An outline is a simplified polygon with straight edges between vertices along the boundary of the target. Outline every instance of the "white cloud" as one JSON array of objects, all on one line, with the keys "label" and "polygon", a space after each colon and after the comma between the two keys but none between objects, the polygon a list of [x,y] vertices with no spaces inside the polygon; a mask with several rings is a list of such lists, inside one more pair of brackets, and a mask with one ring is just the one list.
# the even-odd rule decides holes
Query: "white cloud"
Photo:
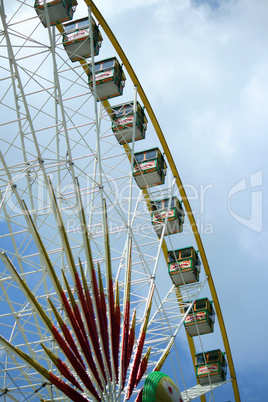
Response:
[{"label": "white cloud", "polygon": [[[204,218],[212,220],[214,235],[206,237],[207,253],[216,282],[230,337],[234,340],[233,354],[240,375],[244,365],[257,364],[267,347],[265,340],[267,322],[262,320],[261,342],[256,342],[256,324],[265,313],[264,299],[267,286],[267,275],[265,269],[267,258],[260,257],[267,244],[267,233],[256,234],[241,226],[228,214],[227,203],[228,190],[238,181],[250,175],[254,170],[263,169],[266,178],[267,164],[266,160],[268,116],[268,80],[267,76],[268,62],[267,46],[268,28],[267,20],[268,10],[268,0],[247,0],[221,1],[216,9],[205,4],[195,8],[190,0],[148,0],[118,1],[102,0],[96,4],[117,36],[132,64],[152,104],[171,149],[179,170],[183,170],[182,181],[186,177],[189,183],[213,184]],[[85,15],[86,9],[80,1],[75,18]],[[241,205],[237,204],[237,214],[245,211],[245,202],[242,198]],[[267,204],[267,194],[263,194]],[[106,45],[104,41],[103,52]]]},{"label": "white cloud", "polygon": [[267,112],[268,104],[268,79],[267,77],[268,63],[266,64],[256,66],[254,73],[250,80],[245,87],[242,93],[242,99],[250,113],[253,113],[261,117],[261,115],[266,116]]},{"label": "white cloud", "polygon": [[[227,203],[228,191],[235,183],[259,169],[267,169],[266,155],[268,118],[267,113],[267,67],[268,59],[266,39],[268,35],[267,15],[268,5],[266,1],[240,1],[222,2],[222,7],[213,13],[208,7],[191,8],[190,2],[182,2],[164,10],[159,4],[145,24],[141,21],[131,44],[140,44],[135,48],[126,47],[127,54],[133,57],[133,65],[152,103],[178,166],[183,171],[182,180],[186,177],[189,182],[202,179],[204,183],[214,183],[210,195],[210,209],[205,217],[212,220],[214,231],[213,237],[206,236],[207,252],[220,297],[238,375],[242,394],[247,381],[242,374],[244,365],[263,363],[262,355],[267,348],[264,335],[259,334],[259,341],[256,345],[256,320],[260,320],[265,310],[262,304],[267,281],[262,270],[256,267],[256,255],[265,244],[266,236],[264,232],[256,234],[241,225],[228,214]],[[235,212],[243,214],[246,208],[245,199],[242,199]],[[264,334],[268,330],[265,322]],[[256,391],[246,390],[252,395]],[[252,378],[256,378],[252,370]],[[241,335],[244,341],[242,346]]]}]

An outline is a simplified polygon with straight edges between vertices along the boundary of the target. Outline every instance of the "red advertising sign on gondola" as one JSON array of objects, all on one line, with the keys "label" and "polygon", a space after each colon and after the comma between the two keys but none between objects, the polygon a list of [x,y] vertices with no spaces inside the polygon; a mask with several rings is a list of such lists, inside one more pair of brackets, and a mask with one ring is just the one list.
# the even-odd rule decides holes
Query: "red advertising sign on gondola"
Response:
[{"label": "red advertising sign on gondola", "polygon": [[139,164],[134,166],[134,171],[135,173],[139,171],[140,170],[144,170],[151,169],[155,168],[157,163],[156,162],[155,160],[151,161],[148,161],[140,163]]},{"label": "red advertising sign on gondola", "polygon": [[125,125],[133,123],[134,119],[134,118],[133,114],[132,116],[127,116],[117,119],[114,120],[115,123],[119,125]]},{"label": "red advertising sign on gondola", "polygon": [[96,72],[95,77],[96,81],[98,81],[112,77],[113,77],[113,70],[108,70],[108,71],[97,73]]},{"label": "red advertising sign on gondola", "polygon": [[[196,320],[199,321],[206,319],[206,314],[203,310],[202,312],[197,312],[195,315]],[[194,321],[194,314],[188,314],[185,319],[185,324],[190,323]]]},{"label": "red advertising sign on gondola", "polygon": [[218,370],[218,364],[216,363],[212,364],[208,364],[207,366],[203,365],[199,367],[198,367],[197,371],[197,375],[201,375],[213,372],[218,372],[219,368]]},{"label": "red advertising sign on gondola", "polygon": [[175,271],[179,269],[179,268],[184,270],[188,268],[191,268],[192,262],[191,264],[191,260],[183,260],[185,261],[180,261],[177,263],[171,263],[170,266],[170,271]]}]

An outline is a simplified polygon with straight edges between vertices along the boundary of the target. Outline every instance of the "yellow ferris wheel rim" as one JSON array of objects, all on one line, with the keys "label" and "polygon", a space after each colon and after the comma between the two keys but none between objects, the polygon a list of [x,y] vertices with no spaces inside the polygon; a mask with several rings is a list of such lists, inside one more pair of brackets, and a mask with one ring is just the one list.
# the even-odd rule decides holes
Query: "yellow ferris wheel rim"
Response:
[{"label": "yellow ferris wheel rim", "polygon": [[[229,367],[233,390],[236,402],[240,402],[240,397],[231,350],[223,317],[219,301],[206,254],[198,228],[184,187],[173,158],[159,123],[148,99],[137,76],[126,55],[112,31],[101,13],[92,0],[84,0],[86,4],[90,7],[93,14],[99,22],[121,60],[135,87],[137,87],[137,91],[144,106],[153,125],[171,169],[172,173],[176,180],[176,184],[182,200],[192,229],[206,275],[208,279],[208,283],[213,301],[218,320],[222,338]],[[194,358],[195,350],[193,341],[188,335],[188,340],[192,358]],[[166,256],[166,246],[164,242],[164,253]]]}]

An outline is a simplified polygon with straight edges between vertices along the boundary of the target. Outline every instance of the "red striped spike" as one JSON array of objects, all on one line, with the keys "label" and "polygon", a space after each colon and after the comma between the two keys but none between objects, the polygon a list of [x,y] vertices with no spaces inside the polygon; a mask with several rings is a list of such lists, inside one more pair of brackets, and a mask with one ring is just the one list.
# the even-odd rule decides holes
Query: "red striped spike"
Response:
[{"label": "red striped spike", "polygon": [[68,317],[69,317],[71,323],[74,331],[81,347],[86,358],[90,368],[95,378],[95,382],[99,383],[98,382],[97,379],[94,374],[94,364],[93,367],[93,371],[91,366],[90,365],[92,358],[91,353],[89,353],[86,344],[85,340],[82,334],[79,326],[73,313],[68,301],[64,292],[63,292],[61,296],[62,296],[62,300]]},{"label": "red striped spike", "polygon": [[136,308],[133,313],[132,321],[131,324],[128,337],[127,354],[126,370],[129,366],[129,365],[131,358],[132,353],[135,339],[135,335],[136,317]]},{"label": "red striped spike", "polygon": [[106,266],[106,276],[108,295],[108,314],[110,325],[110,329],[108,332],[110,341],[110,345],[112,352],[111,351],[112,368],[112,372],[114,375],[117,371],[116,367],[118,366],[118,355],[116,355],[116,351],[115,347],[116,343],[116,327],[114,311],[114,295],[112,273],[112,268],[110,250],[110,244],[108,227],[107,218],[107,213],[106,202],[107,201],[103,200],[105,217],[104,224],[105,244]]},{"label": "red striped spike", "polygon": [[62,273],[64,281],[71,304],[73,311],[75,317],[81,332],[85,340],[86,342],[87,340],[87,334],[85,328],[80,311],[80,310],[76,302],[72,292],[69,284],[65,275],[64,271],[62,269]]},{"label": "red striped spike", "polygon": [[84,368],[85,370],[86,368],[86,367],[80,354],[72,336],[70,331],[68,327],[64,322],[60,315],[53,304],[49,298],[48,299],[49,303],[55,316],[67,342],[75,355]]},{"label": "red striped spike", "polygon": [[115,312],[117,327],[119,330],[120,333],[120,328],[119,329],[118,325],[120,326],[120,308],[119,291],[119,285],[117,280],[116,283],[116,288],[115,305]]},{"label": "red striped spike", "polygon": [[143,387],[142,387],[139,392],[137,398],[136,397],[135,402],[142,402],[142,399]]},{"label": "red striped spike", "polygon": [[[33,229],[39,248],[44,256],[46,261],[53,280],[54,282],[55,288],[63,302],[64,306],[67,311],[68,318],[72,320],[71,323],[75,331],[77,337],[79,337],[79,334],[75,320],[71,319],[72,315],[70,315],[70,308],[57,276],[52,265],[46,250],[42,242],[39,234],[29,213],[25,204],[23,204],[30,225]],[[58,208],[54,192],[50,181],[50,187],[51,193],[53,200],[55,209],[57,214],[58,224],[60,227],[60,231],[64,245],[64,248],[69,264],[72,274],[74,272],[75,266],[70,246],[68,240],[66,232],[63,224],[60,212]],[[91,354],[86,351],[87,361],[90,362],[92,358]],[[94,369],[95,364],[92,361],[91,365],[92,371],[95,372],[95,377],[98,377],[97,373]],[[83,343],[80,336],[80,340],[78,339],[82,348],[81,342]]]},{"label": "red striped spike", "polygon": [[119,370],[118,361],[119,353],[120,333],[120,326],[121,322],[120,317],[120,307],[119,294],[119,290],[118,281],[116,281],[116,286],[115,305],[114,309],[115,323],[115,331],[116,329],[115,338],[115,356],[117,356],[117,359],[114,361],[117,363],[116,366],[116,379],[118,383],[118,368]]},{"label": "red striped spike", "polygon": [[[24,292],[26,296],[31,303],[50,332],[55,338],[65,352],[66,356],[71,359],[76,361],[76,359],[69,348],[65,341],[60,334],[57,329],[49,318],[46,314],[42,307],[29,288],[27,284],[21,277],[12,263],[8,257],[3,252],[2,254],[3,259],[4,257],[4,261],[9,270],[10,270],[11,274]],[[83,366],[82,367],[83,370]]]},{"label": "red striped spike", "polygon": [[[116,355],[119,356],[119,352],[120,336],[121,317],[120,305],[119,294],[119,288],[118,281],[116,281],[116,285],[115,290],[116,288],[115,297],[115,314],[116,332]],[[118,363],[117,365],[117,377],[118,375]]]},{"label": "red striped spike", "polygon": [[[103,358],[105,362],[105,367],[108,368],[111,377],[111,370],[109,352],[107,321],[106,315],[103,317],[102,311],[100,303],[99,293],[93,261],[91,248],[85,215],[82,202],[79,183],[76,177],[76,182],[77,186],[79,203],[79,210],[81,217],[83,228],[82,232],[83,238],[84,248],[88,270],[89,280],[90,280],[91,288],[92,298],[91,298],[86,279],[83,271],[81,265],[80,267],[84,290],[85,295],[90,314],[92,317],[93,325],[95,329],[96,333],[96,337],[98,340],[98,333],[100,330],[101,336],[100,342],[104,350],[104,354]],[[105,312],[106,310],[106,303],[105,305]],[[95,308],[95,315],[94,312],[94,306]]]},{"label": "red striped spike", "polygon": [[[173,344],[173,342],[170,342],[168,346],[167,346],[159,360],[156,365],[153,371],[160,371],[161,369],[161,368],[166,360],[171,348]],[[135,402],[142,402],[142,398],[143,386],[140,390],[136,399]]]},{"label": "red striped spike", "polygon": [[[83,366],[81,364],[76,358],[67,344],[49,318],[35,297],[32,293],[25,281],[22,279],[9,259],[6,256],[6,262],[10,261],[9,267],[14,276],[16,275],[16,279],[18,283],[22,286],[28,298],[32,303],[52,335],[60,346],[64,353],[66,355],[70,362],[76,370],[78,375],[79,375],[85,371]],[[91,381],[85,372],[86,375],[86,385],[88,381]]]},{"label": "red striped spike", "polygon": [[[111,344],[112,350],[112,356],[113,356],[112,360],[115,374],[118,372],[118,354],[116,354],[116,342],[117,344],[116,337],[116,323],[114,305],[114,296],[113,281],[109,280],[108,294],[109,302],[109,309],[111,328],[111,332],[112,346]],[[118,377],[116,374],[116,382],[118,381]]]},{"label": "red striped spike", "polygon": [[[53,384],[59,389],[68,397],[73,401],[76,402],[88,402],[89,400],[72,388],[67,384],[57,377],[52,373],[50,373],[49,381]],[[93,395],[95,396],[94,400],[99,401],[101,401],[101,398],[97,395]]]},{"label": "red striped spike", "polygon": [[[83,285],[85,298],[86,303],[90,320],[90,324],[95,333],[95,336],[98,340],[98,333],[97,329],[96,320],[97,317],[95,317],[94,308],[92,299],[83,270],[82,264],[80,264],[80,268]],[[92,293],[95,301],[96,301],[96,299],[94,295],[94,290]]]},{"label": "red striped spike", "polygon": [[[63,272],[62,272],[73,309],[75,319],[72,318],[72,325],[74,325],[74,329],[79,341],[81,347],[85,356],[89,366],[94,376],[96,381],[99,385],[103,391],[103,386],[97,369],[93,358],[90,346],[82,318],[81,317],[80,311],[77,305],[70,289],[69,285]],[[59,209],[53,188],[50,179],[49,181],[50,189],[54,206],[56,213],[57,218],[57,222],[61,236],[62,241],[65,254],[69,265],[70,271],[73,277],[73,281],[75,284],[75,275],[76,269],[74,260],[68,238],[62,218],[61,213]],[[70,318],[72,317],[68,314]]]},{"label": "red striped spike", "polygon": [[[126,374],[128,366],[128,354],[129,334],[130,336],[129,327],[129,318],[130,310],[129,303],[126,303],[126,305],[124,317],[124,321],[122,337],[122,352],[121,356],[122,374],[122,390],[124,387],[126,378]],[[133,340],[134,342],[134,337]]]},{"label": "red striped spike", "polygon": [[134,388],[138,370],[139,368],[142,351],[145,338],[145,335],[142,331],[142,335],[141,333],[138,343],[138,346],[136,352],[132,369],[129,381],[128,389],[127,400],[129,399],[132,393]]},{"label": "red striped spike", "polygon": [[[97,343],[99,348],[99,339],[96,322],[98,320],[99,322],[99,316],[95,317],[94,309],[91,295],[90,294],[89,290],[83,270],[82,265],[80,267],[83,284],[85,296],[86,303],[88,310],[88,316],[90,320],[90,325],[91,331],[95,334],[93,335],[96,340],[96,345]],[[105,357],[100,354],[100,358],[102,359],[102,363]],[[97,305],[98,303],[95,299],[97,310],[97,316],[98,314],[98,309]],[[106,375],[106,371],[105,374],[105,380],[107,381]],[[97,300],[99,296],[100,295],[97,295]],[[103,339],[100,340],[103,342]],[[93,295],[94,297],[94,292]]]},{"label": "red striped spike", "polygon": [[[108,309],[110,325],[111,325],[111,343],[110,347],[111,347],[112,362],[114,370],[114,374],[118,372],[118,354],[116,354],[116,323],[115,319],[114,302],[114,296],[113,283],[112,278],[110,281],[109,279],[108,290],[108,303],[109,307]],[[118,381],[118,377],[116,374],[116,382]]]},{"label": "red striped spike", "polygon": [[72,325],[77,337],[86,359],[89,367],[96,381],[101,389],[103,390],[103,386],[96,367],[95,363],[93,359],[91,350],[82,320],[81,315],[70,288],[69,284],[63,271],[62,272],[63,277],[66,287],[73,309],[73,312],[70,307],[69,308],[68,315],[71,321]]},{"label": "red striped spike", "polygon": [[[96,329],[96,333],[101,332],[100,342],[103,352],[103,361],[105,365],[106,378],[108,375],[112,376],[111,371],[111,367],[109,349],[109,344],[107,328],[107,319],[102,316],[99,301],[99,296],[98,289],[94,267],[90,243],[86,220],[82,202],[78,179],[76,180],[77,184],[79,203],[79,210],[81,217],[83,228],[84,229],[82,232],[83,238],[84,248],[88,270],[89,278],[91,286],[92,294],[92,300],[90,294],[88,289],[83,271],[82,272],[83,283],[87,302],[87,303],[91,312],[93,313],[95,309],[95,315],[94,324],[98,329]],[[93,300],[94,308],[91,305]],[[94,317],[94,314],[91,315]]]},{"label": "red striped spike", "polygon": [[[2,258],[4,258],[4,262],[11,273],[15,279],[20,285],[26,296],[35,307],[37,310],[40,316],[51,332],[53,324],[52,324],[41,306],[38,302],[34,295],[29,288],[26,282],[22,279],[14,266],[5,253],[2,253]],[[42,242],[39,234],[35,226],[27,208],[24,202],[22,200],[22,205],[24,206],[25,212],[28,219],[32,224],[32,228],[35,233],[36,237],[38,240],[42,255],[43,255],[47,264],[47,267],[53,279],[55,287],[59,296],[60,300],[62,300],[63,306],[68,308],[68,304],[67,300],[51,262],[46,250]]]},{"label": "red striped spike", "polygon": [[[103,306],[102,307],[101,300],[102,287],[102,283],[100,280],[101,286],[100,284],[100,289],[99,291],[96,275],[95,269],[92,266],[91,274],[92,272],[92,282],[93,296],[95,300],[99,320],[101,329],[101,336],[103,341],[108,344],[107,322],[106,311],[106,303],[104,302]],[[108,360],[106,361],[109,361],[109,352],[108,355]],[[98,267],[99,269],[99,265],[98,263]],[[105,301],[105,297],[104,300]]]},{"label": "red striped spike", "polygon": [[64,340],[60,335],[56,328],[54,326],[54,334],[53,334],[57,342],[64,353],[72,365],[78,375],[81,379],[84,384],[87,388],[93,395],[98,393],[97,392],[92,382],[85,369],[81,364],[76,358]]},{"label": "red striped spike", "polygon": [[80,259],[79,258],[81,276],[84,292],[86,304],[86,308],[87,308],[90,320],[90,324],[92,328],[93,328],[97,338],[97,325],[96,325],[94,309],[91,295],[90,294],[88,285],[86,279]]},{"label": "red striped spike", "polygon": [[[70,312],[71,310],[69,304],[61,286],[55,271],[49,257],[47,252],[43,244],[40,236],[31,217],[27,208],[26,204],[22,201],[22,205],[25,211],[25,214],[28,220],[29,225],[30,225],[33,230],[35,237],[37,245],[42,255],[43,255],[47,265],[47,267],[54,283],[55,288],[67,312],[69,319],[71,318]],[[55,199],[55,196],[52,189],[52,194]],[[72,326],[75,325],[74,321],[73,323],[72,321]],[[76,335],[78,334],[75,331]]]},{"label": "red striped spike", "polygon": [[[167,346],[159,360],[156,365],[153,371],[160,371],[161,369],[161,368],[166,360],[167,357],[173,344],[173,342],[170,342],[168,346]],[[136,399],[135,402],[142,402],[142,398],[143,386],[140,390]]]},{"label": "red striped spike", "polygon": [[92,278],[94,283],[94,287],[96,287],[96,295],[98,295],[98,303],[97,305],[99,318],[101,329],[102,338],[104,346],[107,361],[110,375],[110,378],[112,378],[111,362],[110,360],[109,343],[108,332],[107,317],[106,302],[104,290],[102,280],[100,268],[99,264],[97,264],[98,271],[99,289],[99,291],[97,287],[97,282],[96,277],[95,270],[92,271]]},{"label": "red striped spike", "polygon": [[106,330],[108,333],[107,316],[106,299],[103,285],[101,273],[100,267],[99,263],[97,264],[98,274],[99,292],[99,298],[100,302],[101,310],[103,313],[105,319],[104,322]]},{"label": "red striped spike", "polygon": [[[118,353],[116,356],[116,325],[115,321],[114,302],[114,296],[113,283],[112,279],[109,280],[108,289],[108,309],[109,319],[111,327],[111,334],[110,349],[111,347],[110,357],[112,354],[112,361],[114,372],[114,373],[118,372]],[[100,290],[100,294],[101,304],[103,311],[105,311],[106,320],[104,321],[106,322],[107,334],[109,334],[109,331],[107,325],[106,304],[105,295],[102,284],[101,275],[99,265],[98,268],[99,278]],[[112,376],[113,370],[111,370],[111,378],[113,382],[113,378]],[[118,380],[118,376],[116,376],[116,383]],[[109,337],[107,340],[108,341]]]},{"label": "red striped spike", "polygon": [[[86,221],[85,214],[83,207],[79,183],[77,177],[76,180],[79,203],[79,210],[82,223],[82,233],[85,253],[88,270],[89,279],[90,285],[91,283],[92,298],[91,298],[83,270],[81,268],[81,273],[84,289],[86,299],[89,310],[92,317],[93,324],[96,329],[96,339],[98,339],[98,333],[101,332],[100,342],[101,346],[104,351],[103,356],[103,361],[105,364],[105,368],[106,378],[109,374],[111,377],[111,368],[109,354],[109,348],[107,328],[107,320],[108,319],[104,320],[101,314],[101,310],[99,302],[99,296],[98,289],[94,267],[90,243],[89,234]],[[106,332],[105,329],[105,324],[106,326]]]},{"label": "red striped spike", "polygon": [[68,368],[64,362],[57,356],[51,351],[43,344],[41,342],[41,345],[45,352],[47,354],[50,359],[58,369],[62,375],[76,387],[82,392],[84,392],[83,388],[80,385]]},{"label": "red striped spike", "polygon": [[[101,370],[103,376],[106,384],[107,380],[102,357],[100,350],[99,340],[98,339],[94,313],[92,304],[91,300],[91,312],[85,298],[81,283],[80,278],[77,272],[75,274],[76,281],[76,285],[78,292],[79,297],[82,307],[84,315],[87,325],[88,332],[90,337],[95,354],[97,360]],[[79,258],[79,263],[81,272],[83,272],[81,261]]]},{"label": "red striped spike", "polygon": [[[79,393],[61,380],[35,360],[29,356],[19,348],[15,347],[6,340],[0,335],[0,343],[6,347],[9,350],[16,355],[34,369],[46,379],[51,382],[55,385],[64,393],[68,396],[74,401],[81,402],[88,402],[88,399],[85,398]],[[92,393],[88,387],[89,384],[85,384],[89,390],[91,398],[95,401],[101,401],[93,386],[93,391]],[[85,371],[84,370],[84,374],[87,375]],[[90,378],[87,379],[91,382]]]},{"label": "red striped spike", "polygon": [[[76,178],[77,192],[78,193],[79,209],[80,214],[82,223],[82,232],[83,238],[84,248],[88,270],[89,279],[91,286],[92,293],[92,297],[91,297],[83,270],[81,264],[80,265],[81,275],[86,299],[88,308],[92,323],[92,328],[94,328],[95,336],[99,343],[98,331],[100,331],[102,335],[100,341],[101,345],[104,350],[103,362],[105,362],[105,367],[111,373],[110,361],[109,354],[109,349],[107,332],[105,336],[105,321],[101,317],[99,303],[99,295],[97,282],[94,267],[90,243],[85,214],[82,201],[79,183],[78,178]],[[107,320],[106,322],[106,328],[107,326]],[[94,306],[95,308],[95,314],[94,311]],[[106,376],[107,378],[108,372]]]},{"label": "red striped spike", "polygon": [[[24,280],[22,279],[14,266],[7,256],[3,252],[2,255],[5,262],[11,273],[26,295],[26,296],[35,308],[38,313],[40,317],[51,333],[53,337],[54,337],[66,356],[69,360],[85,385],[92,394],[96,393],[96,389],[94,387],[83,366],[77,359],[71,350],[68,345],[62,337],[57,329],[53,324],[33,294]],[[67,313],[69,317],[73,317],[72,312],[64,292],[63,292],[61,296],[64,305],[66,309]],[[73,326],[76,327],[76,325]]]},{"label": "red striped spike", "polygon": [[128,250],[127,272],[126,281],[125,295],[124,314],[124,319],[122,335],[122,351],[121,355],[122,377],[122,389],[125,384],[126,376],[128,365],[128,342],[129,332],[130,310],[130,297],[131,275],[131,255],[132,239],[130,238]]},{"label": "red striped spike", "polygon": [[96,392],[91,380],[86,371],[85,366],[81,364],[79,360],[78,361],[76,357],[71,350],[68,345],[62,337],[56,327],[53,324],[52,329],[52,334],[55,339],[63,352],[66,356],[82,381],[90,392],[93,391],[93,393]]},{"label": "red striped spike", "polygon": [[147,368],[148,362],[150,355],[151,350],[151,346],[150,346],[147,351],[142,360],[140,364],[135,383],[135,386],[136,388],[139,383]]},{"label": "red striped spike", "polygon": [[135,383],[137,377],[137,373],[139,368],[141,356],[144,344],[147,329],[148,325],[149,319],[152,303],[152,299],[154,291],[155,285],[153,285],[151,289],[149,297],[145,315],[142,326],[139,338],[137,344],[138,344],[131,373],[128,386],[128,391],[127,400],[129,399],[133,391]]}]

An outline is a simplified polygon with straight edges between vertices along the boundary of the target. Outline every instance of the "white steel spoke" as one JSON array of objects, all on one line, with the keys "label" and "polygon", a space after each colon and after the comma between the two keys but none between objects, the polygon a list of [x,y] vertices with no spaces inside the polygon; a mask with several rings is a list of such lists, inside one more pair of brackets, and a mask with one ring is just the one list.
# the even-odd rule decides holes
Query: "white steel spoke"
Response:
[{"label": "white steel spoke", "polygon": [[[46,353],[46,347],[72,371],[73,365],[63,352],[65,346],[59,345],[50,325],[61,333],[60,324],[54,308],[66,324],[82,357],[85,351],[62,295],[72,294],[85,323],[86,315],[76,280],[81,268],[92,297],[92,304],[102,363],[89,328],[85,330],[96,371],[88,369],[89,376],[103,401],[127,400],[129,389],[122,383],[128,383],[135,368],[135,353],[139,351],[140,333],[145,327],[146,336],[140,360],[152,347],[147,369],[129,401],[134,401],[148,374],[155,369],[172,371],[177,385],[181,388],[183,401],[189,401],[207,394],[214,398],[213,390],[225,383],[192,386],[184,372],[184,357],[180,354],[189,340],[184,332],[184,321],[197,299],[209,295],[208,278],[201,270],[199,283],[186,283],[184,278],[180,287],[174,287],[168,272],[168,252],[187,246],[197,248],[194,235],[185,233],[168,233],[169,215],[174,197],[183,198],[170,158],[166,159],[167,171],[165,184],[140,189],[133,174],[133,166],[136,161],[135,153],[157,146],[162,153],[166,142],[161,140],[151,113],[145,140],[135,142],[136,124],[132,125],[130,143],[120,144],[112,129],[116,105],[132,102],[135,121],[139,105],[146,106],[145,114],[148,119],[150,108],[141,95],[142,89],[118,45],[91,1],[85,0],[90,34],[91,56],[75,62],[71,61],[63,45],[64,21],[50,26],[51,5],[49,0],[44,1],[45,28],[34,7],[34,0],[14,0],[14,5],[7,1],[0,0],[1,21],[0,54],[1,59],[0,98],[0,249],[1,253],[0,266],[0,396],[5,400],[67,400],[64,392],[47,379],[45,371],[38,371],[36,364],[65,381],[64,376]],[[134,88],[133,101],[124,96],[99,101],[96,64],[115,55],[127,78],[127,84]],[[136,313],[136,327],[132,355],[125,374],[123,327]],[[107,340],[102,338],[103,322],[99,310],[94,274],[100,266],[100,276],[96,279],[100,295],[102,287],[107,310]],[[153,202],[166,198],[166,215],[159,224],[163,229],[157,234],[152,222]],[[117,357],[113,353],[115,345],[114,316],[116,308],[120,309],[118,368]],[[103,37],[103,45],[99,54],[94,55],[94,17]],[[204,351],[206,347],[199,332],[189,343],[191,354],[195,353],[195,347]],[[83,395],[86,400],[98,400],[86,387]],[[115,54],[111,55],[104,45],[110,40]],[[80,386],[84,384],[77,372],[73,371]],[[93,87],[87,82],[92,69]],[[139,168],[147,185],[150,179]]]}]

